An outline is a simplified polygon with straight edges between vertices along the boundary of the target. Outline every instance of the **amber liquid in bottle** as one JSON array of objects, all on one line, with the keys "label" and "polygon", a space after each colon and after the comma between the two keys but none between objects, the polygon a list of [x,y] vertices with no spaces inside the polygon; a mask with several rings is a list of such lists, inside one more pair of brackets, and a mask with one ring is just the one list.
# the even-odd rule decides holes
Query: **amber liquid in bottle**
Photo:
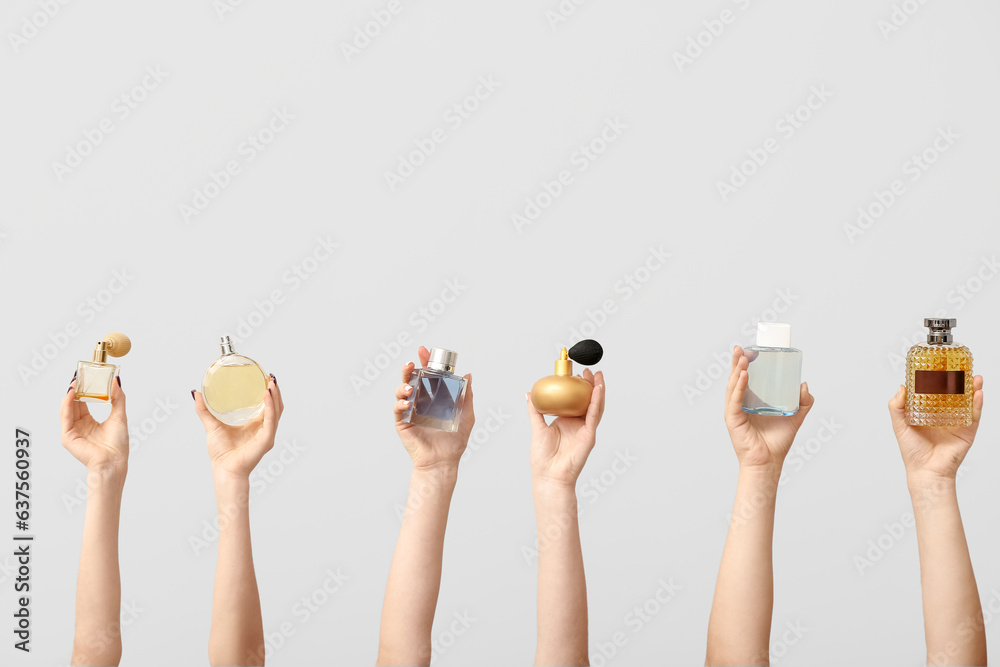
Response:
[{"label": "amber liquid in bottle", "polygon": [[972,422],[973,382],[973,361],[971,352],[967,347],[952,343],[950,329],[955,326],[955,320],[941,320],[927,319],[924,324],[932,329],[927,342],[914,345],[907,354],[905,419],[908,425],[947,428],[969,426]]}]

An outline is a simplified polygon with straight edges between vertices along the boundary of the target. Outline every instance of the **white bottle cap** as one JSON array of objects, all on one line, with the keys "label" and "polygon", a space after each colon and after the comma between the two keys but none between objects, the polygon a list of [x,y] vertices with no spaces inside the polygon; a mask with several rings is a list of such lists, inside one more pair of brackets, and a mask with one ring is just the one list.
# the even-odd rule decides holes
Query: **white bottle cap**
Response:
[{"label": "white bottle cap", "polygon": [[759,322],[757,326],[757,331],[756,344],[760,347],[783,348],[791,348],[791,325],[783,323],[771,323]]}]

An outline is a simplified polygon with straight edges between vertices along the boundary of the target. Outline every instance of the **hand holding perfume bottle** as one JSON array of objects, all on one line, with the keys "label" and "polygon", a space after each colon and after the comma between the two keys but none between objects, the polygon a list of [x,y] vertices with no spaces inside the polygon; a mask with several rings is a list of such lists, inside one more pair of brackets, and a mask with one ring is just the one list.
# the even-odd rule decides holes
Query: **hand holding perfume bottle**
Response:
[{"label": "hand holding perfume bottle", "polygon": [[420,347],[418,351],[421,368],[416,368],[412,361],[402,368],[402,384],[397,388],[394,412],[397,431],[416,468],[428,468],[442,465],[456,468],[465,449],[475,421],[471,375],[459,376],[454,373],[457,354],[446,349]]},{"label": "hand holding perfume bottle", "polygon": [[905,420],[908,425],[944,428],[968,426],[972,425],[973,401],[973,380],[972,355],[968,348],[954,342],[951,330],[957,326],[957,319],[926,318],[923,325],[929,329],[926,342],[913,345],[908,352],[906,363],[906,387]]},{"label": "hand holding perfume bottle", "polygon": [[275,376],[271,373],[262,400],[262,413],[240,425],[231,425],[217,419],[206,402],[204,394],[195,390],[190,393],[195,402],[196,411],[206,430],[209,455],[215,473],[229,473],[241,479],[246,479],[264,455],[273,448],[279,421],[283,412],[283,401]]},{"label": "hand holding perfume bottle", "polygon": [[781,397],[781,412],[762,414],[745,410],[750,376],[748,370],[751,360],[740,346],[736,346],[733,353],[730,376],[726,391],[725,421],[741,467],[769,466],[776,469],[780,468],[802,423],[815,401],[804,382],[798,388],[797,406],[792,406],[787,398]]},{"label": "hand holding perfume bottle", "polygon": [[213,416],[224,424],[238,426],[246,423],[259,415],[264,408],[265,395],[267,391],[269,377],[255,361],[247,357],[236,353],[229,335],[220,338],[221,357],[208,368],[203,377],[202,392],[206,406]]},{"label": "hand holding perfume bottle", "polygon": [[78,371],[65,395],[61,406],[62,444],[71,454],[91,471],[99,470],[110,473],[119,473],[123,478],[126,471],[129,452],[129,440],[124,393],[119,378],[114,377],[107,391],[112,410],[105,422],[97,422],[90,413],[88,407],[75,396],[79,392],[80,380]]},{"label": "hand holding perfume bottle", "polygon": [[596,431],[603,415],[605,403],[605,382],[602,370],[595,374],[589,369],[585,369],[579,380],[589,386],[589,402],[582,416],[560,416],[547,425],[542,412],[536,407],[537,403],[534,391],[526,394],[529,416],[532,428],[532,436],[530,456],[533,480],[535,486],[553,484],[559,487],[573,489],[586,461],[596,442]]}]

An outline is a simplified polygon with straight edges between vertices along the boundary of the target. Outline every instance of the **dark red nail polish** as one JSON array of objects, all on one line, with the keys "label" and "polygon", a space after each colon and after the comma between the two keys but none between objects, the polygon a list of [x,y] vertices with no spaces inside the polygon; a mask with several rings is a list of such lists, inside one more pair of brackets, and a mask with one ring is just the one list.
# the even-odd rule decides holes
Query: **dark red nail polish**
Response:
[{"label": "dark red nail polish", "polygon": [[191,390],[191,393],[192,399],[196,401],[195,392],[195,390]]},{"label": "dark red nail polish", "polygon": [[276,376],[273,373],[269,375],[271,379],[274,383],[276,387],[278,383],[277,382]]},{"label": "dark red nail polish", "polygon": [[116,376],[116,380],[120,388],[121,388],[122,384],[120,378],[120,376]]}]

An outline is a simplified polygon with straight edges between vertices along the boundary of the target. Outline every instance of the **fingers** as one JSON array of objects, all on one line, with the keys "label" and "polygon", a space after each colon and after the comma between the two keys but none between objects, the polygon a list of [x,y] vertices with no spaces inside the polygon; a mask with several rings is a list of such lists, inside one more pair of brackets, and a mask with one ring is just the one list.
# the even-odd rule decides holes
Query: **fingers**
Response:
[{"label": "fingers", "polygon": [[394,421],[398,423],[402,422],[404,414],[410,405],[409,401],[404,399],[400,399],[395,402],[393,409],[394,415]]},{"label": "fingers", "polygon": [[585,368],[582,374],[582,378],[584,379],[593,386],[595,384],[594,379],[594,375],[589,368]]},{"label": "fingers", "polygon": [[422,345],[418,350],[418,356],[420,363],[422,367],[426,367],[429,360],[429,351]]},{"label": "fingers", "polygon": [[740,358],[744,355],[743,350],[740,345],[735,345],[733,349],[733,353],[731,361],[731,377],[736,368]]},{"label": "fingers", "polygon": [[402,383],[407,384],[410,380],[411,375],[414,370],[415,366],[413,362],[407,362],[402,368]]},{"label": "fingers", "polygon": [[278,386],[276,378],[274,374],[270,374],[268,386],[271,392],[275,402],[277,413],[279,420],[283,412],[284,406],[281,391]]},{"label": "fingers", "polygon": [[533,433],[536,433],[546,428],[547,426],[543,415],[536,409],[531,400],[531,395],[529,391],[525,396],[527,400],[527,408]]},{"label": "fingers", "polygon": [[472,377],[470,372],[464,376],[466,383],[466,387],[463,399],[462,413],[461,418],[462,423],[468,425],[470,430],[475,421],[475,417],[473,397]]},{"label": "fingers", "polygon": [[973,388],[974,392],[973,399],[973,424],[978,424],[981,416],[983,404],[983,380],[982,376],[975,376],[973,383]]},{"label": "fingers", "polygon": [[264,409],[262,429],[268,437],[264,440],[270,444],[265,448],[265,452],[273,446],[274,439],[280,417],[280,413],[273,390],[270,386],[264,394]]},{"label": "fingers", "polygon": [[401,400],[408,401],[413,389],[410,385],[405,383],[398,386],[396,391],[395,396],[397,400]]},{"label": "fingers", "polygon": [[815,398],[810,394],[807,382],[802,382],[800,386],[799,411],[809,411],[815,402]]},{"label": "fingers", "polygon": [[112,408],[109,418],[122,424],[127,424],[126,407],[126,401],[119,377],[116,377],[112,384],[110,397]]},{"label": "fingers", "polygon": [[906,388],[902,383],[898,388],[896,393],[888,403],[888,408],[892,424],[894,428],[905,427],[905,410]]},{"label": "fingers", "polygon": [[192,395],[194,399],[196,412],[203,424],[207,432],[209,432],[221,426],[222,423],[214,417],[208,409],[201,392],[196,391],[192,391]]},{"label": "fingers", "polygon": [[605,399],[605,386],[603,380],[603,375],[600,371],[595,378],[595,383],[587,413],[585,417],[585,421],[587,428],[591,433],[595,433],[603,415]]}]

